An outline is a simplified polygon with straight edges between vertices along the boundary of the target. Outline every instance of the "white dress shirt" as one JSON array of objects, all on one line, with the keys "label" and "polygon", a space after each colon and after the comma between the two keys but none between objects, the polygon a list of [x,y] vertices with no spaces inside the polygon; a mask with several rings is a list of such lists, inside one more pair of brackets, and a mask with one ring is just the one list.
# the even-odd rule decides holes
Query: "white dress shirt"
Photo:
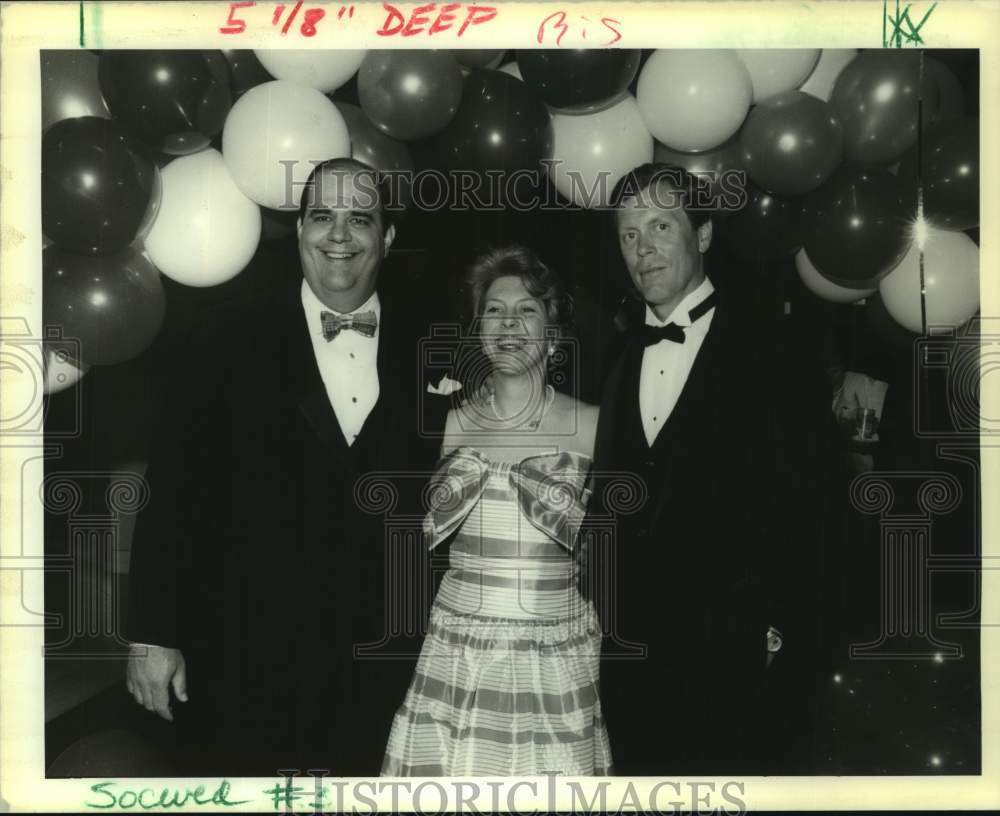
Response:
[{"label": "white dress shirt", "polygon": [[715,311],[713,306],[692,325],[688,311],[698,305],[715,290],[707,276],[699,286],[680,302],[666,320],[661,321],[647,304],[645,325],[661,327],[671,323],[684,327],[685,343],[678,343],[665,339],[644,349],[639,384],[639,398],[641,418],[647,443],[651,446],[676,404],[709,328]]},{"label": "white dress shirt", "polygon": [[[353,445],[379,396],[377,357],[380,328],[371,338],[353,330],[343,330],[329,342],[324,338],[321,315],[323,311],[339,314],[322,303],[309,286],[307,280],[302,281],[302,301],[308,329],[319,370],[326,392],[348,445]],[[374,310],[377,319],[381,320],[381,308],[377,293],[373,293],[367,301],[349,314]]]}]

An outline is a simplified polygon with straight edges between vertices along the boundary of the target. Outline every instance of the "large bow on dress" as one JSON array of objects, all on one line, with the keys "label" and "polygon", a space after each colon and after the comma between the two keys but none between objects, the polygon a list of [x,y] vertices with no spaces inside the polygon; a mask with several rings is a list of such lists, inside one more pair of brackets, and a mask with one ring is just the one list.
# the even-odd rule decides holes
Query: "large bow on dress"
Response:
[{"label": "large bow on dress", "polygon": [[513,464],[493,463],[477,450],[469,447],[459,447],[447,454],[441,461],[428,486],[428,512],[424,520],[424,535],[428,548],[432,549],[456,530],[475,506],[485,490],[492,466],[502,473],[508,470],[510,483],[515,490],[521,510],[532,525],[572,552],[584,516],[587,497],[586,483],[590,467],[590,458],[571,451],[531,456]]}]

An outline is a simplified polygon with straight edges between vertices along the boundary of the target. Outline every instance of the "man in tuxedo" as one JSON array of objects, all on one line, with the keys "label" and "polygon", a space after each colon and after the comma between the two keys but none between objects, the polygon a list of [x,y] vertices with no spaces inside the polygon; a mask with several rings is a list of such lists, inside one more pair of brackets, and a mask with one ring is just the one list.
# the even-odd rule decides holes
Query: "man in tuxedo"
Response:
[{"label": "man in tuxedo", "polygon": [[[795,389],[802,383],[779,363],[773,340],[743,305],[723,297],[706,273],[705,255],[714,239],[710,210],[698,208],[698,181],[681,168],[649,163],[633,170],[615,186],[613,219],[620,249],[633,286],[645,305],[644,324],[630,332],[605,384],[595,450],[595,471],[599,479],[591,518],[614,518],[612,541],[590,560],[601,579],[591,580],[605,633],[600,690],[617,772],[625,775],[754,772],[765,753],[772,722],[788,716],[788,711],[769,711],[765,677],[785,658],[804,616],[788,612],[811,565],[800,551],[793,551],[791,572],[802,566],[803,575],[775,588],[776,573],[793,533],[786,522],[795,480],[808,479],[788,455],[790,444],[809,450],[805,438],[787,439],[803,418],[792,416],[801,400],[786,401],[787,378]],[[621,473],[642,484],[628,509],[607,495]],[[798,541],[802,551],[813,543]]]},{"label": "man in tuxedo", "polygon": [[[280,768],[327,769],[334,775],[377,776],[394,712],[402,701],[414,665],[415,643],[403,649],[411,658],[398,657],[387,611],[398,601],[385,591],[417,576],[388,575],[386,517],[394,496],[399,512],[415,494],[413,476],[430,469],[439,441],[419,429],[418,322],[379,293],[379,271],[395,235],[386,184],[371,167],[348,158],[318,164],[303,192],[297,231],[301,274],[283,273],[275,293],[219,314],[196,336],[171,389],[159,451],[149,468],[150,504],[139,518],[130,578],[128,689],[139,704],[178,725],[182,773],[275,776]],[[443,423],[446,401],[425,407],[424,426]],[[372,474],[384,474],[373,491],[364,488]]]}]

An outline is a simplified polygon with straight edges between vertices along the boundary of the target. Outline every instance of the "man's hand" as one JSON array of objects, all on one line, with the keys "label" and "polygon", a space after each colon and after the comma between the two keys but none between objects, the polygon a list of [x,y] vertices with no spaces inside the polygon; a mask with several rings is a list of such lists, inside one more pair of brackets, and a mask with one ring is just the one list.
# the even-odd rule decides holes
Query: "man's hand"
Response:
[{"label": "man's hand", "polygon": [[168,690],[168,685],[172,687],[175,695],[181,702],[187,702],[185,659],[179,650],[152,645],[133,644],[131,647],[126,676],[126,685],[136,702],[152,712],[169,721],[173,721]]}]

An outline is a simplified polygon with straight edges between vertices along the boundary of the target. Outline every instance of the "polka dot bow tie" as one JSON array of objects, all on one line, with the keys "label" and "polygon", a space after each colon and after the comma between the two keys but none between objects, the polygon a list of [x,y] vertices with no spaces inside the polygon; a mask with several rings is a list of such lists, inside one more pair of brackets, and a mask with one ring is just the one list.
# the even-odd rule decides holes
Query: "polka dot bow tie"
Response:
[{"label": "polka dot bow tie", "polygon": [[376,333],[378,322],[377,317],[374,311],[368,311],[360,313],[340,315],[327,311],[322,311],[320,315],[322,323],[324,339],[329,341],[336,337],[343,329],[353,330],[367,337],[373,337]]}]

